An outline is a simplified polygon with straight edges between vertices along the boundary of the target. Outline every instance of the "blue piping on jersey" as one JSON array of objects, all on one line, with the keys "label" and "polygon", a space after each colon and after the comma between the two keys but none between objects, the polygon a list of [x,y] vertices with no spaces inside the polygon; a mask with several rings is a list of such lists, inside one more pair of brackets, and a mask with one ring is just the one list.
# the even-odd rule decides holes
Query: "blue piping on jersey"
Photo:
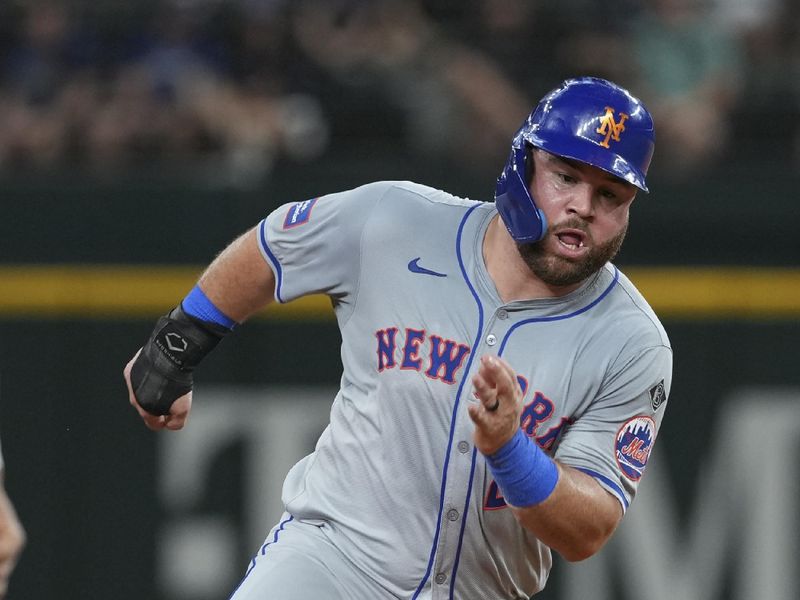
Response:
[{"label": "blue piping on jersey", "polygon": [[628,509],[629,503],[622,489],[613,481],[609,478],[597,472],[587,468],[579,467],[575,467],[576,469],[585,473],[588,475],[601,481],[611,488],[618,495],[626,510]]},{"label": "blue piping on jersey", "polygon": [[255,567],[256,563],[256,559],[259,553],[263,556],[265,554],[267,547],[277,542],[279,534],[289,522],[290,522],[295,518],[291,514],[288,519],[286,519],[280,523],[274,534],[272,542],[266,542],[255,556],[251,559],[251,563],[241,581],[233,591],[228,600],[230,600],[235,594]]},{"label": "blue piping on jersey", "polygon": [[597,298],[587,305],[570,313],[545,317],[537,317],[518,322],[511,327],[506,334],[498,351],[498,356],[502,356],[506,343],[515,329],[523,325],[531,323],[551,322],[568,319],[584,313],[591,309],[602,301],[610,292],[618,282],[619,278],[619,270],[614,266],[614,276],[612,281],[609,285]]},{"label": "blue piping on jersey", "polygon": [[279,262],[268,246],[266,239],[265,231],[267,224],[267,219],[263,219],[259,228],[259,233],[261,245],[268,257],[275,267],[276,277],[275,298],[281,303],[285,302],[281,296],[282,276],[282,269]]},{"label": "blue piping on jersey", "polygon": [[[498,351],[498,356],[502,356],[506,344],[512,332],[519,326],[530,323],[555,321],[568,319],[579,315],[591,309],[604,299],[618,282],[620,272],[614,267],[614,278],[607,288],[592,302],[578,310],[562,315],[527,319],[516,324],[509,329]],[[473,449],[472,463],[469,484],[458,544],[451,577],[449,599],[453,600],[454,596],[455,582],[459,562],[467,516],[469,501],[471,494],[477,451]],[[482,319],[482,307],[479,299],[468,279],[462,263],[462,272],[478,304]],[[603,479],[613,486],[612,481]],[[461,259],[459,244],[459,261]],[[451,429],[451,440],[452,438],[452,427]],[[627,503],[623,497],[623,502]]]},{"label": "blue piping on jersey", "polygon": [[[457,392],[451,418],[449,437],[442,474],[439,509],[437,517],[436,528],[426,571],[411,600],[416,600],[423,589],[430,576],[438,544],[444,507],[447,474],[452,446],[455,427],[461,395],[467,377],[463,377],[460,383]],[[472,212],[482,204],[476,204],[466,212],[459,225],[456,240],[456,252],[462,275],[476,302],[478,309],[478,329],[464,373],[469,373],[474,356],[474,349],[478,347],[479,341],[482,335],[483,323],[483,308],[477,293],[468,278],[461,253],[461,240],[464,226]],[[463,514],[462,525],[451,583],[451,598],[452,596],[452,588],[459,557],[464,528],[468,512],[465,510]],[[475,464],[475,453],[473,450],[472,468],[467,496],[467,504],[468,504]]]},{"label": "blue piping on jersey", "polygon": [[462,546],[467,518],[473,483],[476,464],[477,450],[473,444],[473,449],[471,461],[471,468],[466,498],[463,511],[463,516],[459,536],[456,555],[452,572],[451,577],[449,599],[453,600],[455,589],[455,584],[460,558],[460,553]]}]

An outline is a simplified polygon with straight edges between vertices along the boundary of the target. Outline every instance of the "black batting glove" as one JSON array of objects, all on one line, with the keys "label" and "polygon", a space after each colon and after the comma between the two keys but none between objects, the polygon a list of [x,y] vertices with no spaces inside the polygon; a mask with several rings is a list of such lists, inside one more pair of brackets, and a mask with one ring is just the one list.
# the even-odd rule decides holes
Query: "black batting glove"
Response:
[{"label": "black batting glove", "polygon": [[130,373],[131,384],[136,400],[143,409],[153,415],[167,415],[174,401],[192,390],[193,382],[193,370],[230,330],[220,325],[200,320],[185,313],[180,304],[175,309],[158,320],[153,332],[134,363]]}]

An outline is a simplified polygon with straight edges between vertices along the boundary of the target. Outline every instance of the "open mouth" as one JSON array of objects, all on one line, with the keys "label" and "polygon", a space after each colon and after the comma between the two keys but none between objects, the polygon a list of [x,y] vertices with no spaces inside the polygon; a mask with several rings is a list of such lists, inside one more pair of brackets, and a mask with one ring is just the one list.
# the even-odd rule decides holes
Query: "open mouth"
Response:
[{"label": "open mouth", "polygon": [[560,244],[569,250],[576,251],[585,247],[586,234],[579,230],[573,229],[561,230],[555,234]]}]

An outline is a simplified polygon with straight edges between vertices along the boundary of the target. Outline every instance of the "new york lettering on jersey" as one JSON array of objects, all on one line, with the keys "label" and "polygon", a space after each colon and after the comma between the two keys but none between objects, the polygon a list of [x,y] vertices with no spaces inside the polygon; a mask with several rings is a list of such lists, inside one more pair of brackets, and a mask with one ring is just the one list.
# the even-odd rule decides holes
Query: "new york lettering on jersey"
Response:
[{"label": "new york lettering on jersey", "polygon": [[401,356],[399,369],[422,371],[427,377],[440,380],[451,385],[456,382],[456,375],[463,365],[470,348],[466,345],[420,329],[405,328],[405,342],[398,348],[397,332],[399,327],[387,327],[374,333],[377,340],[377,368],[379,372],[397,367],[397,355]]},{"label": "new york lettering on jersey", "polygon": [[[376,342],[377,370],[381,373],[388,369],[412,370],[424,373],[427,377],[440,380],[451,385],[456,383],[456,376],[460,371],[470,350],[469,346],[448,340],[434,334],[428,334],[423,330],[406,327],[404,336],[398,336],[399,327],[386,327],[375,332]],[[520,426],[527,435],[546,451],[551,451],[555,442],[565,427],[572,419],[563,415],[556,424],[546,427],[555,411],[555,404],[542,392],[537,390],[532,393],[532,398],[525,404],[520,419]],[[507,504],[494,480],[489,480],[485,497],[484,510],[495,510],[506,508]],[[527,378],[518,374],[518,381],[525,399],[529,386]]]}]

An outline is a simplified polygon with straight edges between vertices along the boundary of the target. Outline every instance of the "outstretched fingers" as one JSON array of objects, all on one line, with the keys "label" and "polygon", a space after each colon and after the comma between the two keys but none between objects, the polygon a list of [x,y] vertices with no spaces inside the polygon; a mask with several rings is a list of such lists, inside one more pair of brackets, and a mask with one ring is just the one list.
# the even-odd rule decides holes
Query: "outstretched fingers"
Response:
[{"label": "outstretched fingers", "polygon": [[515,372],[507,362],[501,358],[489,355],[481,356],[481,363],[478,371],[473,378],[473,385],[476,397],[488,408],[494,405],[495,399],[510,401],[516,401],[520,391]]},{"label": "outstretched fingers", "polygon": [[468,413],[476,426],[475,433],[476,446],[485,454],[492,454],[511,438],[519,427],[519,417],[521,402],[521,391],[514,371],[507,362],[497,356],[483,356],[478,371],[472,378],[473,394],[478,401],[468,405]]}]

